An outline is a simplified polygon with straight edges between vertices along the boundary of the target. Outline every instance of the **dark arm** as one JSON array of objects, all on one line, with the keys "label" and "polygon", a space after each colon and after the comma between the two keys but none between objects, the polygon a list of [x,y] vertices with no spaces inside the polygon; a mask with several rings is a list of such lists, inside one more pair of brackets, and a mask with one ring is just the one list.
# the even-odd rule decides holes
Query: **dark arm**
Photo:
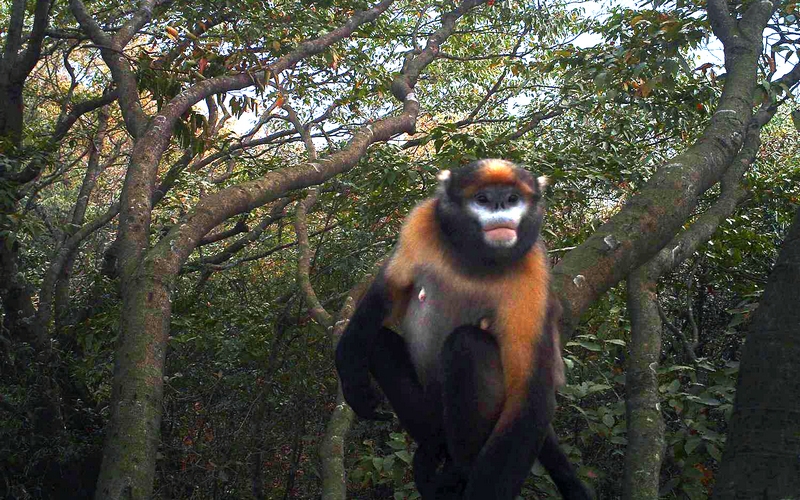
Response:
[{"label": "dark arm", "polygon": [[360,302],[337,346],[335,360],[345,399],[357,415],[362,418],[383,420],[390,419],[392,415],[382,412],[376,412],[375,409],[381,400],[380,395],[371,381],[369,369],[369,361],[374,344],[375,336],[381,331],[383,323],[390,311],[390,302],[383,271],[381,271]]}]

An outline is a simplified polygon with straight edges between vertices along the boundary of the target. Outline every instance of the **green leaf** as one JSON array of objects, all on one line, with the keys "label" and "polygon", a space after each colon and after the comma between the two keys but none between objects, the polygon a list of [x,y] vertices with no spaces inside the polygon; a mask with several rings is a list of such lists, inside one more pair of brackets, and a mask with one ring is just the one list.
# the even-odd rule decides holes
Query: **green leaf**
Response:
[{"label": "green leaf", "polygon": [[601,392],[612,388],[611,387],[610,385],[602,384],[594,384],[587,390],[586,395],[588,395],[594,393]]},{"label": "green leaf", "polygon": [[709,396],[702,396],[704,397],[699,397],[696,401],[701,404],[708,406],[718,406],[722,403],[720,401],[716,399]]},{"label": "green leaf", "polygon": [[395,452],[395,455],[406,463],[411,464],[413,459],[411,454],[406,450],[402,450]]},{"label": "green leaf", "polygon": [[594,81],[595,86],[599,89],[601,89],[605,87],[608,81],[608,74],[604,71],[599,73],[595,76]]},{"label": "green leaf", "polygon": [[675,365],[667,367],[659,368],[658,371],[659,374],[663,374],[672,372],[677,371],[693,371],[694,367],[682,365]]},{"label": "green leaf", "polygon": [[674,379],[667,387],[666,385],[665,391],[673,394],[677,392],[680,387],[680,383],[678,379]]},{"label": "green leaf", "polygon": [[718,462],[722,462],[722,458],[721,451],[716,446],[710,443],[706,443],[706,449],[712,457],[713,458]]},{"label": "green leaf", "polygon": [[699,437],[693,437],[688,439],[684,446],[684,449],[687,454],[691,454],[702,442],[702,439]]},{"label": "green leaf", "polygon": [[396,450],[402,450],[406,448],[406,446],[405,442],[393,440],[392,440],[388,442],[388,445],[392,448]]},{"label": "green leaf", "polygon": [[580,339],[576,341],[571,341],[567,343],[567,346],[579,346],[594,352],[602,352],[602,347],[599,343],[587,341],[582,339]]}]

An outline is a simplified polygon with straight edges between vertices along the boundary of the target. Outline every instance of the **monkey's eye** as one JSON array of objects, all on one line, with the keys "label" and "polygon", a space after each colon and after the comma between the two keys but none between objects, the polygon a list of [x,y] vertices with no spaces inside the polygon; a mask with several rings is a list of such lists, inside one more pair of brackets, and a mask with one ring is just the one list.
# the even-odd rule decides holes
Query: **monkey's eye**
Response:
[{"label": "monkey's eye", "polygon": [[475,196],[475,200],[478,204],[483,205],[485,205],[489,203],[489,199],[487,195],[483,193],[480,193]]},{"label": "monkey's eye", "polygon": [[508,198],[508,200],[507,200],[510,205],[514,205],[518,203],[520,200],[520,199],[519,195],[515,194],[511,194]]}]

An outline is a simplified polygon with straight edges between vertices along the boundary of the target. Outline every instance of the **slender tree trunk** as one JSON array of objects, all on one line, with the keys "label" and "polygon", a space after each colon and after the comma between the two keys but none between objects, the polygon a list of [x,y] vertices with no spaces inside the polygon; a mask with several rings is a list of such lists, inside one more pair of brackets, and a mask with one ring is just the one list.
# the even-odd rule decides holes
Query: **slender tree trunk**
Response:
[{"label": "slender tree trunk", "polygon": [[320,448],[323,474],[322,481],[322,500],[345,500],[347,496],[346,470],[344,460],[345,438],[354,419],[353,410],[346,404],[339,384],[334,410],[327,425],[326,432]]},{"label": "slender tree trunk", "polygon": [[254,437],[256,441],[256,449],[251,456],[252,476],[251,480],[252,488],[252,493],[255,500],[265,500],[264,479],[263,475],[264,461],[264,455],[263,451],[264,445],[264,432],[265,408],[266,404],[263,400],[265,391],[262,388],[259,392],[258,408],[253,420],[252,426]]},{"label": "slender tree trunk", "polygon": [[623,500],[658,499],[660,473],[664,444],[664,423],[661,412],[658,388],[657,371],[661,349],[661,320],[658,312],[656,291],[657,281],[651,278],[644,266],[632,273],[627,282],[628,298],[628,307],[631,323],[630,354],[626,371],[626,414],[628,431],[623,484]]},{"label": "slender tree trunk", "polygon": [[769,279],[758,309],[753,314],[742,355],[734,408],[714,495],[717,500],[740,499],[800,499],[800,361],[800,248],[800,210],[798,210]]},{"label": "slender tree trunk", "polygon": [[[91,141],[89,157],[85,173],[71,219],[71,223],[66,236],[73,235],[85,221],[85,217],[91,195],[96,185],[96,181],[103,169],[100,159],[105,140],[109,116],[106,108],[102,108],[97,112],[98,122],[95,134]],[[78,248],[77,246],[70,251],[65,260],[56,282],[54,292],[54,307],[56,330],[60,332],[66,322],[70,311],[69,300],[70,280]]]},{"label": "slender tree trunk", "polygon": [[[337,381],[337,392],[334,409],[328,422],[325,434],[319,452],[322,465],[322,500],[345,500],[347,496],[347,483],[345,461],[345,452],[346,436],[355,418],[355,414],[346,402],[341,389],[341,383]],[[331,332],[331,356],[335,352],[335,348],[349,321],[355,309],[356,304],[373,280],[374,276],[368,275],[361,282],[351,289],[345,302],[338,315],[338,320],[334,325]]]}]

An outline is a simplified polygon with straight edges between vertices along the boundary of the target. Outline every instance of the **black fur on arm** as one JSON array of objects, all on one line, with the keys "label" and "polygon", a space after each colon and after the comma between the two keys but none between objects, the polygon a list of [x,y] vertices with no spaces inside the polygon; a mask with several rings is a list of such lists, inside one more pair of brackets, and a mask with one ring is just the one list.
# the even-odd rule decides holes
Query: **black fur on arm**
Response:
[{"label": "black fur on arm", "polygon": [[336,367],[342,386],[344,398],[358,416],[365,419],[382,420],[391,419],[391,414],[375,411],[382,398],[370,379],[369,361],[375,337],[381,330],[383,321],[390,312],[390,304],[382,270],[361,300],[337,345],[335,359]]}]

